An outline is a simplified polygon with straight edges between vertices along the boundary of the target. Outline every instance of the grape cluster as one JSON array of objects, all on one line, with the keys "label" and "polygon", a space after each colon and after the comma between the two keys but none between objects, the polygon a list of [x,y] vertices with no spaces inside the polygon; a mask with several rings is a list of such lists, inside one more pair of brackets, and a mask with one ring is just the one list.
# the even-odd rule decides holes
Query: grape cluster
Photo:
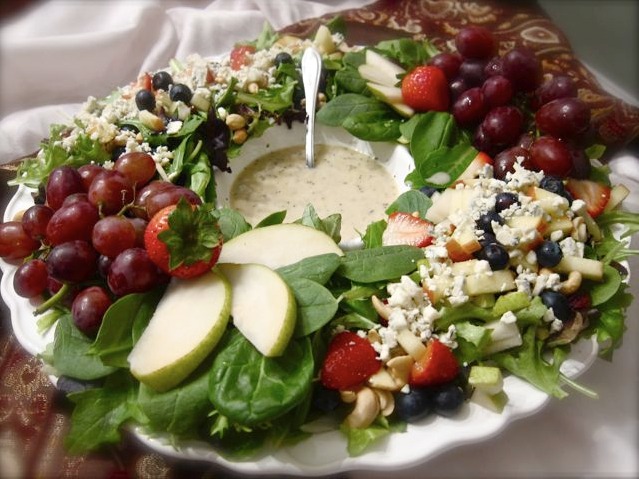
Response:
[{"label": "grape cluster", "polygon": [[429,64],[441,68],[448,79],[452,102],[451,112],[458,124],[473,131],[473,146],[494,157],[495,178],[503,179],[519,158],[528,169],[542,170],[550,176],[586,178],[590,171],[590,163],[583,149],[591,133],[590,109],[578,96],[577,88],[570,77],[562,75],[543,77],[541,63],[533,51],[524,47],[516,47],[502,55],[498,55],[497,41],[490,30],[479,26],[470,26],[459,31],[455,38],[456,53],[443,52],[430,59]]},{"label": "grape cluster", "polygon": [[45,187],[45,203],[32,205],[22,215],[20,219],[0,224],[0,256],[10,260],[23,260],[15,273],[13,285],[16,293],[22,297],[35,298],[45,295],[57,296],[69,302],[74,323],[85,335],[94,336],[97,332],[105,312],[115,299],[126,294],[144,292],[168,281],[168,276],[151,261],[144,247],[144,233],[148,221],[158,210],[176,203],[183,197],[192,204],[201,204],[201,198],[188,188],[165,181],[155,180],[156,168],[154,159],[145,152],[128,152],[119,156],[111,169],[95,164],[87,164],[76,169],[68,166],[61,166],[51,171]]}]

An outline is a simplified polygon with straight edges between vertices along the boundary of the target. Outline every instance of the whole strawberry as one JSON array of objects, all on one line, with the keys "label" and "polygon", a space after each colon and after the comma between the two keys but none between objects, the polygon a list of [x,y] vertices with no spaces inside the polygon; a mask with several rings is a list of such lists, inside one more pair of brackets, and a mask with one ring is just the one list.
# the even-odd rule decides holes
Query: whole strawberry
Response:
[{"label": "whole strawberry", "polygon": [[184,279],[195,277],[209,271],[218,260],[222,245],[222,238],[217,222],[211,214],[210,208],[205,205],[197,206],[190,205],[183,198],[175,205],[171,205],[162,209],[154,215],[147,225],[144,236],[144,245],[150,258],[160,269],[173,276]]},{"label": "whole strawberry", "polygon": [[417,67],[408,73],[402,80],[401,87],[403,102],[414,109],[419,112],[434,110],[435,111],[448,111],[450,100],[449,87],[446,77],[442,70],[438,67],[425,65]]},{"label": "whole strawberry", "polygon": [[359,385],[380,369],[381,363],[375,351],[369,341],[350,331],[345,331],[334,336],[329,345],[328,350],[322,366],[320,379],[325,388],[340,390],[348,389]]}]

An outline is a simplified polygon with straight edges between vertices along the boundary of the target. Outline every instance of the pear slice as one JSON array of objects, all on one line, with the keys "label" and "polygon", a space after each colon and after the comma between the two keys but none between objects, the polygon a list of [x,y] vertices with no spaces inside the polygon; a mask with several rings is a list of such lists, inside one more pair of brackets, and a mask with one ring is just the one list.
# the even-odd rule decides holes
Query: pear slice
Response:
[{"label": "pear slice", "polygon": [[177,385],[189,375],[211,352],[217,344],[225,331],[229,319],[231,307],[231,289],[227,280],[214,272],[209,272],[199,277],[187,280],[173,279],[166,290],[145,330],[128,357],[131,373],[142,383],[157,391],[165,391]]},{"label": "pear slice", "polygon": [[284,352],[295,328],[297,309],[294,295],[284,280],[273,270],[263,265],[257,264],[219,264],[218,267],[231,284],[233,293],[232,297],[231,314],[233,323],[248,341],[252,343],[259,352],[268,357],[279,356]]},{"label": "pear slice", "polygon": [[231,263],[238,264],[255,263],[267,266],[274,270],[297,262],[303,259],[321,254],[334,253],[342,256],[343,252],[330,236],[316,229],[296,223],[287,223],[252,229],[230,240],[223,245],[218,263]]},{"label": "pear slice", "polygon": [[373,82],[367,82],[367,86],[371,91],[375,97],[385,102],[389,103],[393,102],[397,103],[401,103],[403,99],[402,92],[400,88],[395,86],[388,86]]},{"label": "pear slice", "polygon": [[373,50],[367,49],[365,55],[365,62],[358,67],[358,72],[365,80],[390,87],[396,86],[401,80],[397,77],[406,73],[406,70]]}]

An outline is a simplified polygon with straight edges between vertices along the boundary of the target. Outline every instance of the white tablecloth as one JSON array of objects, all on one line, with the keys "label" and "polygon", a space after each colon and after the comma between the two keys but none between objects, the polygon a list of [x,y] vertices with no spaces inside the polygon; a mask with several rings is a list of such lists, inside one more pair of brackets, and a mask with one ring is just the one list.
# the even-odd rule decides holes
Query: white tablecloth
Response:
[{"label": "white tablecloth", "polygon": [[[114,87],[134,80],[138,73],[166,66],[172,57],[182,58],[193,52],[208,55],[224,54],[238,41],[255,38],[266,20],[276,29],[309,17],[368,4],[371,0],[199,0],[144,0],[86,1],[72,0],[42,2],[0,28],[0,164],[37,150],[40,139],[46,136],[49,124],[66,120],[89,95],[104,96]],[[580,379],[585,385],[599,392],[600,398],[595,401],[573,393],[565,400],[552,402],[540,413],[512,424],[500,434],[479,444],[463,446],[447,452],[416,468],[392,473],[395,478],[436,477],[635,477],[639,474],[638,451],[639,359],[639,301],[629,311],[625,344],[616,354],[612,364],[600,360]],[[612,163],[616,176],[632,189],[631,208],[639,211],[639,162],[633,156],[625,156]],[[352,472],[347,477],[358,478],[392,477],[388,473]],[[631,288],[639,297],[639,281]],[[631,270],[637,271],[638,261],[632,260]]]}]

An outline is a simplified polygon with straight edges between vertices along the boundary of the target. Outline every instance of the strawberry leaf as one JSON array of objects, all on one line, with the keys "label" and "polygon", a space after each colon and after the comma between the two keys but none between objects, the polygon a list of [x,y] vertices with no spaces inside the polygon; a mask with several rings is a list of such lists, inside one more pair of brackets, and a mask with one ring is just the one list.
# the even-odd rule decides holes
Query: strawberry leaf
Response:
[{"label": "strawberry leaf", "polygon": [[169,268],[173,270],[183,264],[188,266],[200,261],[207,262],[211,259],[214,249],[220,245],[220,233],[218,225],[211,213],[212,206],[206,204],[193,208],[187,201],[182,198],[168,217],[169,228],[158,234],[158,238],[165,243],[169,251]]}]

